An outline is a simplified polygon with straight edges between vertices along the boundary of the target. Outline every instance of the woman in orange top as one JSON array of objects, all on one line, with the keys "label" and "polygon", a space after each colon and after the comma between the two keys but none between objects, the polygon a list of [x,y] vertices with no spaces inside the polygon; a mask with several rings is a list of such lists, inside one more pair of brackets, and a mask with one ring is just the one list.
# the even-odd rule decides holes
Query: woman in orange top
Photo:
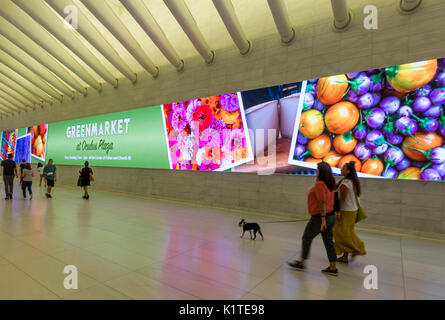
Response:
[{"label": "woman in orange top", "polygon": [[321,271],[325,273],[337,276],[338,272],[336,265],[337,257],[333,239],[333,229],[336,219],[334,209],[334,191],[336,183],[329,165],[325,162],[319,162],[317,169],[317,181],[314,187],[309,191],[308,198],[308,210],[311,217],[305,229],[302,239],[302,252],[300,261],[288,262],[288,265],[299,270],[305,270],[305,261],[309,256],[310,249],[312,241],[320,232],[321,234],[330,264],[330,266]]}]

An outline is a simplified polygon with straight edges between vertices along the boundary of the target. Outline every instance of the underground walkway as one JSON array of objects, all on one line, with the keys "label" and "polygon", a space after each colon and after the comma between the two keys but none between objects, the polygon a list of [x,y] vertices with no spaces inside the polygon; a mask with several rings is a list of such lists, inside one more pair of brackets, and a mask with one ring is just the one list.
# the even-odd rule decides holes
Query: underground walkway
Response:
[{"label": "underground walkway", "polygon": [[[340,277],[333,277],[322,274],[320,270],[328,265],[321,239],[315,239],[307,271],[303,273],[292,270],[284,263],[298,254],[305,222],[284,222],[277,219],[182,205],[145,199],[119,194],[93,191],[89,201],[81,199],[81,190],[55,186],[53,199],[45,199],[43,188],[34,184],[34,200],[23,200],[16,185],[15,199],[11,201],[0,200],[0,299],[445,299],[445,242],[440,242],[364,232],[359,232],[367,247],[368,256],[358,258],[352,265],[339,265]],[[241,217],[261,223],[265,241],[242,240],[237,224]],[[79,273],[78,290],[64,289],[64,268],[67,264],[77,267]],[[364,267],[372,264],[378,269],[378,290],[364,289]]]}]

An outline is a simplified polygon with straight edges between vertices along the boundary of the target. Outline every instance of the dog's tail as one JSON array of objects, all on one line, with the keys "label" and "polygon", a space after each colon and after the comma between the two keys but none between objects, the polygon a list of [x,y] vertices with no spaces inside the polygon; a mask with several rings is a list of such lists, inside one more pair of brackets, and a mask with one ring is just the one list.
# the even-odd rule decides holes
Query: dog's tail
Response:
[{"label": "dog's tail", "polygon": [[261,227],[258,231],[259,235],[260,234],[262,238],[262,240],[264,240],[263,233],[262,235],[261,229]]}]

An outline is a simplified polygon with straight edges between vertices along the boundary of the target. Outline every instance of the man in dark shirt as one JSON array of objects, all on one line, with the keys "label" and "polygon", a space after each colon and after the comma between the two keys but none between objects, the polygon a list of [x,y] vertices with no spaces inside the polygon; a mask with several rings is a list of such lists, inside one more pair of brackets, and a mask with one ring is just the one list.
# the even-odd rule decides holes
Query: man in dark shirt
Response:
[{"label": "man in dark shirt", "polygon": [[3,177],[5,188],[6,200],[12,199],[13,190],[13,186],[14,176],[18,177],[17,171],[16,164],[12,159],[13,155],[9,153],[7,159],[2,161],[1,165],[3,168]]}]

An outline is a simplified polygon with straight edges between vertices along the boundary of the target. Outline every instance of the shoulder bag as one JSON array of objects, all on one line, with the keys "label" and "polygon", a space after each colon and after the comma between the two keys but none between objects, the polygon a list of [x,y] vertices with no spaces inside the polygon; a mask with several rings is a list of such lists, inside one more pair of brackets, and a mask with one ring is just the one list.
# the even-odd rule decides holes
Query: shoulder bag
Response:
[{"label": "shoulder bag", "polygon": [[355,198],[357,204],[358,210],[357,214],[356,223],[357,223],[367,218],[367,216],[365,212],[358,199],[355,188],[353,187]]}]

